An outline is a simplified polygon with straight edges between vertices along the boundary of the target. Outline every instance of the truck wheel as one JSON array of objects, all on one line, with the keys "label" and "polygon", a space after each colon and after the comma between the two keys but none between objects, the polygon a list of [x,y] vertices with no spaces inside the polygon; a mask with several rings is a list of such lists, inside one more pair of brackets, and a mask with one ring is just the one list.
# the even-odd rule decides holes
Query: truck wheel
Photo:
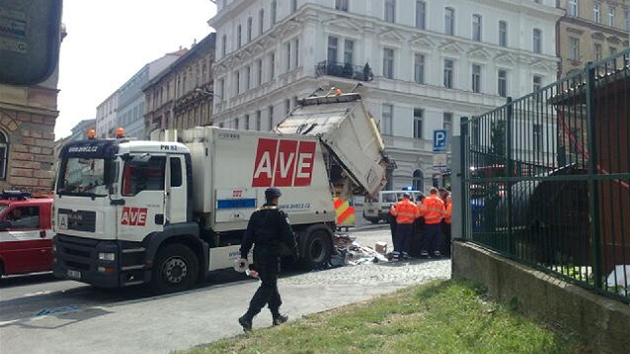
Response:
[{"label": "truck wheel", "polygon": [[151,286],[154,292],[159,294],[182,291],[193,286],[197,280],[199,267],[197,258],[193,251],[188,247],[181,244],[171,244],[164,247],[159,251],[154,263],[152,274]]},{"label": "truck wheel", "polygon": [[307,237],[305,242],[302,247],[303,251],[302,256],[303,261],[308,269],[313,269],[325,266],[329,262],[332,255],[332,245],[329,233],[322,229],[313,230]]}]

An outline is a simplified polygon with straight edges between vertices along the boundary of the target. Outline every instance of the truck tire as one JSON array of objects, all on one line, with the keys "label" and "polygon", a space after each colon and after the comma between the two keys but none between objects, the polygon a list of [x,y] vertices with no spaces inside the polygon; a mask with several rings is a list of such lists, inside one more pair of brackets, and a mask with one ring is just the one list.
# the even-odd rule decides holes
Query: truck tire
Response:
[{"label": "truck tire", "polygon": [[305,267],[308,269],[317,269],[326,266],[330,261],[332,254],[332,242],[330,233],[323,229],[315,229],[306,235],[306,236],[301,248],[302,252],[301,257]]},{"label": "truck tire", "polygon": [[160,294],[176,292],[191,288],[197,282],[199,267],[199,263],[196,255],[190,248],[182,244],[169,244],[160,249],[155,259],[152,271],[151,287],[154,292]]}]

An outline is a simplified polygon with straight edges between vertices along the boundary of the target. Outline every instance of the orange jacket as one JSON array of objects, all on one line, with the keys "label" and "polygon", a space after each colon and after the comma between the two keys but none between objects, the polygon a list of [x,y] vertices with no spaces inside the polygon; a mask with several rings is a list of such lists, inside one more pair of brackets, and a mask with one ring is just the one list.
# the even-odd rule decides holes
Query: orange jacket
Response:
[{"label": "orange jacket", "polygon": [[440,223],[445,213],[445,206],[443,201],[436,195],[431,195],[424,199],[422,206],[420,209],[420,211],[425,220],[425,224],[436,224]]},{"label": "orange jacket", "polygon": [[390,211],[392,215],[396,217],[397,224],[412,224],[420,215],[416,204],[412,202],[408,199],[404,199],[392,206]]},{"label": "orange jacket", "polygon": [[447,224],[451,224],[452,220],[452,202],[448,202],[445,211],[444,220]]}]

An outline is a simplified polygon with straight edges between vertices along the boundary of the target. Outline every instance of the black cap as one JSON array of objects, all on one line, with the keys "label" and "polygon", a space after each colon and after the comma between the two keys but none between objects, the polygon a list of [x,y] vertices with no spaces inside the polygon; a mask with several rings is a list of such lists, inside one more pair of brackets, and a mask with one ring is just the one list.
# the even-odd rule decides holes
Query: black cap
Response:
[{"label": "black cap", "polygon": [[280,197],[282,195],[281,191],[278,188],[272,187],[265,189],[265,195],[266,199],[270,200],[271,199]]}]

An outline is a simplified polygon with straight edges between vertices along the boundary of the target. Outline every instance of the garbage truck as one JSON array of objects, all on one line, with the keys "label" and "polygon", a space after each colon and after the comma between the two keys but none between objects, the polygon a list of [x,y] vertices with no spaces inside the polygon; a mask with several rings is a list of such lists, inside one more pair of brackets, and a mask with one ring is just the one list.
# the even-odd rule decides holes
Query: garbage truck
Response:
[{"label": "garbage truck", "polygon": [[346,198],[354,193],[376,195],[385,184],[385,166],[388,160],[378,128],[357,92],[301,98],[298,106],[270,132],[236,130],[205,126],[181,130],[161,130],[144,141],[119,137],[115,139],[89,139],[66,143],[60,152],[54,194],[53,223],[53,272],[56,277],[75,280],[99,287],[123,287],[147,283],[157,294],[188,289],[212,271],[231,268],[239,257],[240,241],[252,213],[265,202],[263,191],[271,186],[281,188],[283,195],[278,206],[288,214],[299,246],[300,263],[311,268],[324,266],[332,256],[336,214],[333,203],[332,190],[343,190]]}]

